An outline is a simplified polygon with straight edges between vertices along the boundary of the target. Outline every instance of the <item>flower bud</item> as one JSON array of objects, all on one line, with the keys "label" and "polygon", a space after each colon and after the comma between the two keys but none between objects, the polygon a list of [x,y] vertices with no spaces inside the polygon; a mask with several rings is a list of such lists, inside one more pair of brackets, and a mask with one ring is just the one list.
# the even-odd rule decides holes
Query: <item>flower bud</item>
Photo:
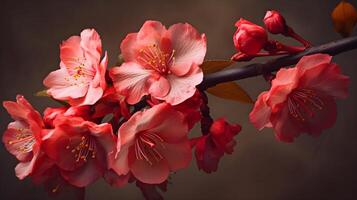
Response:
[{"label": "flower bud", "polygon": [[240,20],[236,22],[235,26],[237,27],[237,31],[235,33],[233,37],[234,44],[237,50],[245,54],[249,55],[253,55],[259,52],[265,45],[268,40],[267,32],[266,32],[264,28],[255,24],[251,23],[251,22],[241,18]]},{"label": "flower bud", "polygon": [[264,22],[267,29],[270,33],[275,34],[284,34],[286,33],[288,28],[287,27],[285,20],[282,15],[278,12],[273,10],[269,11],[268,10],[264,18]]}]

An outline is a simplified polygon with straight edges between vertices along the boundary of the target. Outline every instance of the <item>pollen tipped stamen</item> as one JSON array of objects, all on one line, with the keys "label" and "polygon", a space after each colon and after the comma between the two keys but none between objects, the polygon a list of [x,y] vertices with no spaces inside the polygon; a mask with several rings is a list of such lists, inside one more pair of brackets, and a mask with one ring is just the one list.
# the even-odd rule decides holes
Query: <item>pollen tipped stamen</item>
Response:
[{"label": "pollen tipped stamen", "polygon": [[89,158],[93,158],[93,160],[96,156],[95,140],[94,142],[93,139],[88,136],[82,136],[81,139],[80,143],[73,148],[71,150],[71,146],[69,145],[66,146],[66,149],[72,151],[70,152],[74,154],[75,161],[78,162],[82,161],[86,162],[88,159]]},{"label": "pollen tipped stamen", "polygon": [[8,144],[11,145],[16,145],[20,143],[20,145],[16,147],[17,151],[19,151],[23,153],[26,153],[31,152],[36,141],[34,137],[31,133],[27,132],[29,131],[28,129],[21,128],[17,129],[18,133],[15,135],[16,139],[8,141]]},{"label": "pollen tipped stamen", "polygon": [[173,49],[170,54],[162,52],[161,50],[155,43],[154,45],[150,45],[143,48],[139,50],[139,54],[138,59],[139,60],[145,64],[148,68],[153,69],[158,72],[163,74],[170,73],[169,67],[174,64],[174,59],[175,61],[174,55],[175,51]]},{"label": "pollen tipped stamen", "polygon": [[146,161],[151,165],[152,165],[156,162],[158,162],[163,159],[163,157],[157,148],[158,146],[156,145],[160,145],[160,147],[164,148],[163,139],[155,133],[150,133],[144,132],[139,135],[135,142],[135,154],[137,159]]},{"label": "pollen tipped stamen", "polygon": [[289,113],[299,121],[303,121],[307,120],[307,117],[311,118],[315,116],[316,111],[322,110],[324,106],[324,102],[323,101],[313,90],[305,89],[298,89],[294,91],[293,91],[288,98],[288,105]]}]

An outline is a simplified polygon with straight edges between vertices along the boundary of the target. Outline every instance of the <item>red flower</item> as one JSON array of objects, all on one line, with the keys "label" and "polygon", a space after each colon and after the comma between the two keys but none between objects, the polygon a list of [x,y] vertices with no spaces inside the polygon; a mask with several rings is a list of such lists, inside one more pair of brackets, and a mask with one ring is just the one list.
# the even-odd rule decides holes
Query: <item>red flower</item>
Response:
[{"label": "red flower", "polygon": [[175,171],[188,166],[191,160],[191,149],[189,141],[187,137],[188,128],[183,115],[179,112],[173,109],[171,105],[166,103],[162,103],[149,109],[135,113],[131,118],[120,127],[118,134],[117,154],[111,163],[111,168],[119,175],[127,175],[130,171],[136,179],[144,183],[153,184],[161,183],[167,179],[170,171]]},{"label": "red flower", "polygon": [[335,98],[345,98],[348,94],[348,90],[349,78],[341,74],[340,68],[337,64],[331,63],[331,56],[324,54],[317,54],[303,57],[294,68],[284,69],[280,69],[272,82],[272,86],[270,90],[260,94],[254,108],[250,114],[250,119],[254,126],[260,130],[266,127],[271,127],[275,130],[276,136],[280,141],[291,142],[302,132],[315,136],[320,135],[322,130],[329,128],[335,123],[337,113],[336,108]]},{"label": "red flower", "polygon": [[236,144],[236,142],[233,137],[238,134],[241,130],[241,126],[237,125],[231,125],[226,122],[224,118],[221,118],[215,121],[214,121],[211,127],[208,135],[205,135],[193,141],[196,146],[195,154],[198,168],[203,170],[208,173],[213,172],[217,170],[219,161],[224,154],[224,153],[229,154],[233,153],[233,149]]},{"label": "red flower", "polygon": [[120,45],[123,57],[125,61],[120,67],[115,67],[110,70],[110,77],[112,78],[115,89],[122,95],[126,97],[126,101],[130,104],[135,104],[139,102],[144,95],[150,95],[156,99],[163,100],[173,105],[176,105],[193,96],[196,90],[196,86],[202,82],[203,77],[203,73],[199,65],[203,62],[206,52],[206,38],[204,34],[200,34],[196,29],[189,24],[176,24],[169,27],[168,29],[159,22],[155,21],[146,21],[138,33],[129,33]]},{"label": "red flower", "polygon": [[45,109],[43,119],[46,125],[46,127],[53,128],[54,126],[54,124],[53,123],[56,118],[63,117],[71,117],[75,116],[80,117],[84,119],[90,119],[90,106],[80,106],[76,107],[62,107],[52,108],[50,107]]},{"label": "red flower", "polygon": [[110,125],[105,123],[98,125],[92,122],[86,121],[78,117],[62,117],[54,119],[54,128],[43,140],[43,151],[53,160],[60,170],[60,173],[63,178],[71,184],[78,187],[85,187],[96,180],[103,175],[107,168],[107,155],[115,149],[115,142],[116,138],[113,133]]},{"label": "red flower", "polygon": [[234,44],[237,50],[242,53],[248,55],[254,55],[260,51],[266,44],[268,40],[268,37],[266,32],[264,28],[253,23],[242,18],[240,20],[236,22],[235,26],[237,27],[237,31],[235,33],[233,37]]},{"label": "red flower", "polygon": [[272,11],[267,11],[267,12],[264,18],[264,22],[267,29],[270,33],[277,34],[286,34],[288,30],[284,17],[278,12],[277,11],[271,10]]},{"label": "red flower", "polygon": [[5,145],[6,149],[17,158],[21,162],[15,167],[16,175],[19,179],[23,179],[27,176],[32,174],[36,170],[37,162],[42,155],[40,148],[41,148],[41,139],[43,132],[44,124],[40,115],[29,103],[23,96],[19,95],[17,97],[17,102],[7,101],[3,102],[3,105],[8,112],[15,121],[10,123],[7,128],[3,136],[2,140]]}]

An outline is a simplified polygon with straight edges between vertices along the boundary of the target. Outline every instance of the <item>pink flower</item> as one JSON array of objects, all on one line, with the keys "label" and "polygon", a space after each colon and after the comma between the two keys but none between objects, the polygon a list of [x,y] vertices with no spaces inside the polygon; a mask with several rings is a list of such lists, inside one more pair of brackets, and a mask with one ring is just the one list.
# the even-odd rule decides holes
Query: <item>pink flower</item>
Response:
[{"label": "pink flower", "polygon": [[303,57],[294,68],[284,69],[280,69],[276,75],[276,77],[272,82],[272,86],[270,90],[260,94],[254,108],[250,114],[250,119],[256,128],[261,130],[265,127],[271,127],[275,130],[276,136],[280,141],[291,142],[302,132],[315,136],[320,135],[322,130],[329,128],[335,123],[337,113],[336,108],[335,98],[345,98],[348,94],[348,90],[349,78],[341,74],[340,67],[336,64],[331,62],[331,56],[324,54],[317,54]]},{"label": "pink flower", "polygon": [[54,124],[55,128],[46,135],[43,139],[43,150],[49,158],[53,160],[60,170],[60,173],[63,178],[71,184],[78,187],[84,187],[92,183],[100,177],[102,177],[107,169],[107,155],[115,150],[115,142],[116,138],[110,125],[106,123],[98,125],[92,122],[83,120],[82,118],[76,117],[61,117],[54,120]]},{"label": "pink flower", "polygon": [[264,18],[264,23],[267,29],[270,33],[277,34],[286,34],[288,30],[288,26],[286,24],[284,17],[278,12],[274,10],[270,10],[269,12],[268,10]]},{"label": "pink flower", "polygon": [[36,169],[37,163],[41,156],[41,139],[43,132],[44,124],[40,115],[30,104],[23,96],[19,95],[16,98],[18,102],[7,101],[3,102],[3,105],[8,112],[15,121],[10,123],[7,128],[3,136],[2,140],[7,150],[17,158],[21,162],[15,167],[16,175],[19,179],[23,179],[28,176],[32,174]]},{"label": "pink flower", "polygon": [[268,40],[267,32],[266,32],[264,28],[242,18],[234,24],[237,28],[237,31],[235,33],[233,37],[234,44],[237,50],[245,55],[254,55],[261,51],[266,44]]},{"label": "pink flower", "polygon": [[78,106],[79,105],[92,105],[98,101],[102,96],[106,86],[105,77],[106,68],[108,60],[106,54],[105,55],[102,61],[100,61],[102,50],[102,46],[100,37],[94,29],[86,29],[81,32],[81,36],[71,36],[68,40],[64,41],[60,47],[60,57],[61,61],[60,65],[60,69],[52,72],[46,77],[43,83],[48,88],[47,93],[56,99],[68,101],[72,105]]},{"label": "pink flower", "polygon": [[236,125],[232,125],[226,122],[224,118],[219,119],[215,120],[210,128],[209,134],[203,136],[197,139],[195,139],[191,142],[196,146],[195,154],[197,163],[199,169],[201,169],[207,173],[213,172],[217,170],[219,161],[223,157],[224,153],[229,154],[233,154],[233,149],[236,144],[236,142],[233,137],[238,134],[241,130],[241,126],[237,124]]},{"label": "pink flower", "polygon": [[118,175],[124,175],[131,172],[134,177],[143,183],[154,184],[161,183],[167,179],[170,171],[176,171],[189,165],[192,157],[190,143],[187,137],[188,132],[188,128],[183,115],[179,112],[175,110],[168,103],[162,103],[144,111],[137,112],[125,123],[121,126],[118,132],[118,140],[117,153],[114,160],[112,160],[111,167]]},{"label": "pink flower", "polygon": [[111,69],[110,75],[113,80],[115,88],[119,93],[125,96],[128,103],[133,104],[137,103],[145,95],[150,95],[156,99],[163,100],[173,105],[179,104],[192,96],[196,90],[196,86],[203,80],[203,73],[199,66],[203,62],[206,51],[206,38],[204,34],[200,35],[190,24],[177,24],[173,25],[167,29],[159,22],[155,21],[146,21],[138,33],[134,33],[128,34],[122,42],[120,47],[125,63],[120,66]]}]

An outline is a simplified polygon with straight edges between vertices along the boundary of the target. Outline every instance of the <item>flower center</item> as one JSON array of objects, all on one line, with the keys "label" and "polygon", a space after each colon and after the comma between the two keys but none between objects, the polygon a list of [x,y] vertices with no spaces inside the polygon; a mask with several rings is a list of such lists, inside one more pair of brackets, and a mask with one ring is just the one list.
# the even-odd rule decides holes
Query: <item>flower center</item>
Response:
[{"label": "flower center", "polygon": [[172,50],[171,53],[166,53],[161,50],[156,44],[153,44],[140,49],[139,51],[138,60],[140,60],[145,66],[158,72],[162,74],[165,74],[170,73],[169,67],[173,65],[175,61],[175,57],[174,56],[175,50]]},{"label": "flower center", "polygon": [[31,152],[36,141],[30,130],[26,128],[16,128],[17,132],[15,136],[17,138],[13,140],[11,140],[7,143],[10,145],[16,145],[16,150],[21,152],[22,153],[26,153]]},{"label": "flower center", "polygon": [[135,144],[135,154],[137,159],[146,161],[151,165],[152,165],[156,162],[158,162],[163,159],[163,157],[159,151],[158,152],[157,148],[159,144],[162,148],[165,148],[163,139],[157,134],[156,133],[142,132],[144,133],[140,133],[136,139]]},{"label": "flower center", "polygon": [[295,118],[299,121],[305,122],[308,118],[310,118],[314,117],[316,111],[322,110],[324,106],[324,103],[317,93],[312,90],[308,89],[296,89],[289,95],[288,100],[288,105],[289,113]]},{"label": "flower center", "polygon": [[94,71],[87,69],[85,64],[86,60],[85,58],[74,58],[69,61],[66,62],[71,66],[66,66],[67,71],[70,76],[65,78],[66,81],[71,82],[71,86],[79,86],[87,84],[89,80],[92,80],[95,75]]},{"label": "flower center", "polygon": [[94,159],[96,156],[96,145],[94,140],[89,136],[82,136],[80,142],[76,145],[67,145],[66,148],[67,150],[71,150],[71,154],[72,152],[77,163],[81,161],[86,162],[89,157]]}]

